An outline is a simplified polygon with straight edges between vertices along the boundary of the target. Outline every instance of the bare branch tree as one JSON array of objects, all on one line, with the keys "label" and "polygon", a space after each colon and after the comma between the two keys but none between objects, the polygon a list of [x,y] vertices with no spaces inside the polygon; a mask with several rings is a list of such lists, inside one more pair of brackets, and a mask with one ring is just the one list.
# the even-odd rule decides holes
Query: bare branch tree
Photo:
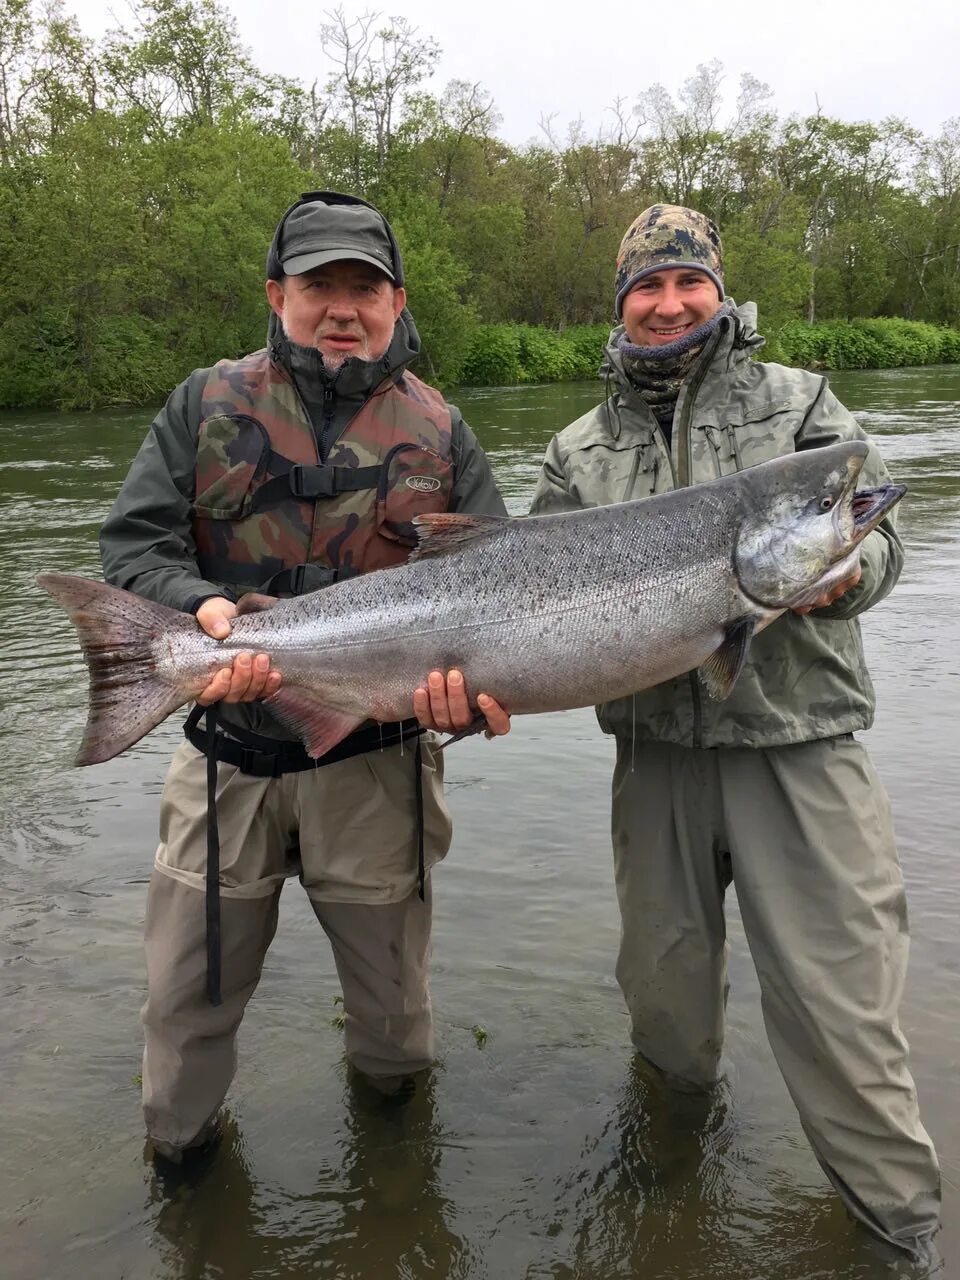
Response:
[{"label": "bare branch tree", "polygon": [[320,35],[324,51],[339,68],[328,84],[328,91],[342,105],[355,141],[353,164],[355,185],[362,187],[362,145],[368,142],[374,149],[376,175],[381,177],[394,139],[396,120],[402,105],[415,88],[432,75],[440,55],[439,45],[432,38],[419,36],[418,29],[402,16],[387,18],[387,25],[379,25],[381,14],[370,9],[351,21],[341,6],[327,13],[328,22],[321,26]]}]

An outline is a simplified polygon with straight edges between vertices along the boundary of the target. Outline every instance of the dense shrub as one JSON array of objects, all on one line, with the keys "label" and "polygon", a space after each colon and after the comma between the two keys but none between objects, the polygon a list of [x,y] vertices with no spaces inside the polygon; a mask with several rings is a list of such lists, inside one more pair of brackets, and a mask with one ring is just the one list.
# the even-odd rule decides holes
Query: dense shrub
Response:
[{"label": "dense shrub", "polygon": [[941,358],[943,363],[960,363],[960,329],[941,328],[942,341]]},{"label": "dense shrub", "polygon": [[837,320],[808,325],[799,321],[792,321],[781,327],[765,356],[781,360],[786,363],[810,368],[847,369],[889,368],[960,361],[960,330],[895,318],[873,318],[849,321]]},{"label": "dense shrub", "polygon": [[465,358],[462,363],[461,382],[465,385],[508,385],[590,379],[597,376],[604,344],[610,332],[607,325],[571,327],[562,333],[534,326],[501,324],[478,326],[473,330]]},{"label": "dense shrub", "polygon": [[571,326],[564,332],[563,337],[574,353],[577,371],[573,376],[579,379],[588,380],[597,376],[601,361],[604,347],[610,334],[610,325],[606,324]]},{"label": "dense shrub", "polygon": [[461,382],[465,385],[487,386],[514,385],[520,382],[520,337],[519,326],[501,324],[497,325],[478,325],[473,331],[470,343],[461,365]]},{"label": "dense shrub", "polygon": [[167,326],[140,316],[82,316],[50,307],[20,325],[9,323],[0,328],[0,404],[29,407],[88,408],[103,404],[156,402],[163,399],[187,371],[177,359],[175,340]]},{"label": "dense shrub", "polygon": [[519,328],[520,381],[536,383],[564,381],[576,378],[578,374],[575,357],[572,348],[561,335],[547,329],[522,324]]},{"label": "dense shrub", "polygon": [[[938,363],[960,363],[960,330],[894,318],[877,318],[851,321],[835,320],[809,325],[801,321],[789,321],[771,336],[760,358],[813,369],[874,369]],[[609,330],[609,325],[575,326],[560,333],[528,325],[478,325],[472,332],[462,364],[460,381],[464,385],[489,386],[591,379],[597,376]]]}]

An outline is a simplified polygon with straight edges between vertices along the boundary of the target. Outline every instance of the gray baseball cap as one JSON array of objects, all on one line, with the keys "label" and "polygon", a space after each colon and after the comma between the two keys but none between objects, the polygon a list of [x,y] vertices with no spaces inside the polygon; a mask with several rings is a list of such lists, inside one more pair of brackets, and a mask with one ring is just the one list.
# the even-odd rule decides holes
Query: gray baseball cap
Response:
[{"label": "gray baseball cap", "polygon": [[331,262],[343,260],[357,260],[375,267],[396,284],[396,274],[393,261],[393,245],[382,215],[365,204],[328,204],[315,200],[295,206],[284,220],[277,252],[283,273],[287,275],[299,275]]}]

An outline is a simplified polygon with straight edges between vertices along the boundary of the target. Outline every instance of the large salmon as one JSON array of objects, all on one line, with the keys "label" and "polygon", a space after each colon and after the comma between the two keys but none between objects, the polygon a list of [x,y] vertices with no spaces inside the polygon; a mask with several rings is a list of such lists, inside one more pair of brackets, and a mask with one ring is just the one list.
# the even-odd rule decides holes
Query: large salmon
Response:
[{"label": "large salmon", "polygon": [[59,573],[42,573],[38,583],[63,605],[77,628],[90,673],[90,709],[77,764],[103,762],[129,747],[202,689],[212,674],[242,650],[267,651],[284,684],[267,702],[304,742],[311,756],[320,757],[365,720],[395,721],[411,715],[413,692],[433,669],[462,668],[469,693],[488,692],[513,714],[578,707],[625,696],[698,667],[708,692],[724,698],[737,678],[753,634],[785,610],[807,604],[854,570],[860,542],[906,492],[901,484],[855,492],[867,444],[851,442],[785,456],[713,482],[634,502],[528,519],[447,515],[418,517],[419,546],[408,564],[354,578],[237,618],[227,641],[215,641],[202,632],[194,618],[96,581]]}]

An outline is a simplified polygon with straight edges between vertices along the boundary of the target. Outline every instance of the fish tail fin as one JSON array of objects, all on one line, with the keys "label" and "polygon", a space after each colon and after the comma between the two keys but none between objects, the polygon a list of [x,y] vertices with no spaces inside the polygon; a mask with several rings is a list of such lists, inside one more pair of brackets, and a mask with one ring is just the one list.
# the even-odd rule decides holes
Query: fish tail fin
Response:
[{"label": "fish tail fin", "polygon": [[89,672],[89,703],[87,724],[75,764],[84,766],[109,760],[137,742],[192,695],[186,687],[173,686],[157,674],[153,644],[159,632],[196,626],[193,620],[182,613],[95,580],[62,573],[42,573],[36,582],[65,609],[77,631]]}]

